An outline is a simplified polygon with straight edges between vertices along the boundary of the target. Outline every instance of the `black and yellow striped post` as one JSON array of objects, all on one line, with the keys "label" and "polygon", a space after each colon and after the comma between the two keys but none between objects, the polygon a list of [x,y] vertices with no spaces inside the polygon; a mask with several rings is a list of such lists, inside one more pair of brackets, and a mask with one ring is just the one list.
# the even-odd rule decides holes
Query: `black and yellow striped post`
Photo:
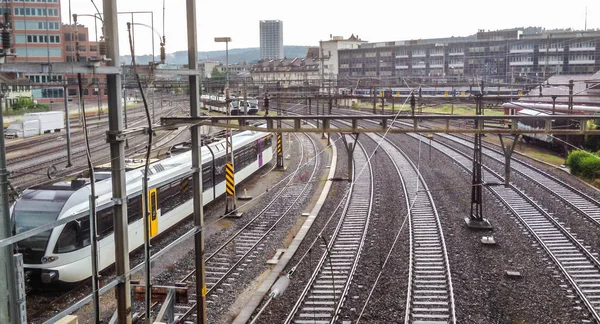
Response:
[{"label": "black and yellow striped post", "polygon": [[236,210],[235,201],[235,188],[234,171],[234,167],[232,163],[228,162],[225,169],[226,189],[225,187],[226,195],[226,208],[225,212],[227,215]]},{"label": "black and yellow striped post", "polygon": [[276,168],[279,170],[285,170],[283,152],[283,146],[282,133],[277,133],[277,147],[276,145],[277,153],[277,163]]}]

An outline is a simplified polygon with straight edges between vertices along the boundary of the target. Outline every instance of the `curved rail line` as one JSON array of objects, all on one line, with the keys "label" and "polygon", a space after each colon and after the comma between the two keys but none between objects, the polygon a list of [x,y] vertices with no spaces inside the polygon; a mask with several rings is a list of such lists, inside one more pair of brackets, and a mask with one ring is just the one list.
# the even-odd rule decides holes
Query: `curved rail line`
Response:
[{"label": "curved rail line", "polygon": [[[488,187],[491,191],[513,214],[528,230],[549,256],[573,288],[596,322],[600,322],[600,272],[600,263],[596,257],[562,225],[540,206],[514,185],[508,187],[500,186],[492,186]],[[472,160],[465,154],[451,147],[435,142],[434,147],[454,160],[467,172],[471,172]],[[501,176],[484,166],[483,175],[486,179],[496,178],[503,181]],[[410,136],[421,139],[411,133]]]},{"label": "curved rail line", "polygon": [[366,166],[360,174],[353,173],[354,180],[351,187],[351,193],[346,202],[343,214],[333,235],[312,276],[287,319],[284,323],[334,323],[347,295],[352,278],[358,263],[368,228],[373,202],[373,180],[371,166],[363,147],[359,145],[361,149],[354,152],[354,166]]},{"label": "curved rail line", "polygon": [[[401,175],[407,204],[410,212],[409,222],[410,236],[409,281],[406,305],[405,323],[429,323],[433,324],[456,323],[454,295],[447,249],[441,224],[434,201],[422,176],[414,164],[398,146],[386,140],[382,140],[379,145],[388,155],[395,165]],[[367,135],[375,140],[375,135]]]},{"label": "curved rail line", "polygon": [[[600,226],[600,202],[556,177],[546,172],[524,162],[519,160],[513,159],[510,168],[530,181],[534,182],[554,196],[570,206],[595,224]],[[503,153],[487,147],[483,147],[481,152],[499,163],[504,164],[504,158]],[[441,136],[464,146],[471,148],[473,144],[464,139],[454,136],[439,134]]]},{"label": "curved rail line", "polygon": [[[242,228],[211,254],[206,260],[206,284],[208,288],[207,297],[207,303],[214,303],[218,301],[219,293],[224,292],[219,287],[229,286],[230,282],[235,280],[235,274],[248,267],[255,258],[259,256],[258,248],[265,246],[265,240],[277,227],[282,221],[299,208],[306,199],[311,185],[310,179],[314,178],[317,171],[316,145],[310,136],[305,134],[303,138],[309,140],[309,145],[302,145],[301,157],[297,168],[287,182],[260,212]],[[178,322],[196,314],[191,314],[196,307],[195,303],[179,318]],[[300,171],[309,167],[311,173],[307,180]],[[192,271],[179,282],[187,282],[196,271]],[[302,161],[308,161],[304,165]],[[305,148],[309,152],[304,152]]]}]

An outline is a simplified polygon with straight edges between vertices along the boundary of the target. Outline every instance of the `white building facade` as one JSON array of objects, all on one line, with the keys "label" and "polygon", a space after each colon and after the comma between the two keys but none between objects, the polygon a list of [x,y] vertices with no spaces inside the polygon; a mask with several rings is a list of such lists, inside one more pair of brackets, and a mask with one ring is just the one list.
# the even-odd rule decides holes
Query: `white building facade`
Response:
[{"label": "white building facade", "polygon": [[284,59],[283,34],[283,22],[279,20],[260,20],[260,59],[263,60]]}]

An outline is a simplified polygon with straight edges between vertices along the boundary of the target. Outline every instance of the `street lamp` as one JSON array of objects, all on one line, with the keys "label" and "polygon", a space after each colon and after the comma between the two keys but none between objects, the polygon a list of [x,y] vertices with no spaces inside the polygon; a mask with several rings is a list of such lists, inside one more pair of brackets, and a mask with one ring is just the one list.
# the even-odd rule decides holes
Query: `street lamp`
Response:
[{"label": "street lamp", "polygon": [[[226,192],[225,215],[229,215],[236,212],[235,185],[235,181],[234,176],[226,179]],[[226,127],[225,134],[226,143],[225,150],[226,173],[230,172],[233,176],[234,174],[234,158],[232,140],[232,135],[230,130]],[[231,42],[231,37],[214,37],[215,42],[226,42],[226,83],[225,100],[227,115],[229,116],[231,113],[230,109],[229,82],[228,57],[228,43]],[[228,119],[226,123],[230,123]]]},{"label": "street lamp", "polygon": [[229,79],[228,60],[228,43],[232,41],[231,37],[215,37],[214,40],[216,42],[225,42],[226,44],[226,88],[229,88]]}]

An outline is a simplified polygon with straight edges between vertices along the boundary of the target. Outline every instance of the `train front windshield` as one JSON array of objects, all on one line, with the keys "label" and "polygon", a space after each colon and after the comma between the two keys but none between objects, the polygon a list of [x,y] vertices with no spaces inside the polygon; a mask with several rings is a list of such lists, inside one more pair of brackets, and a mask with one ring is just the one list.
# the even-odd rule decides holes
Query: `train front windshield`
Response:
[{"label": "train front windshield", "polygon": [[[23,195],[21,199],[15,203],[13,214],[16,234],[24,232],[49,223],[56,221],[63,207],[73,192],[69,191],[45,190],[27,190]],[[19,251],[23,253],[25,263],[36,264],[41,263],[41,259],[46,249],[51,230],[48,230],[18,242],[17,244]]]}]

